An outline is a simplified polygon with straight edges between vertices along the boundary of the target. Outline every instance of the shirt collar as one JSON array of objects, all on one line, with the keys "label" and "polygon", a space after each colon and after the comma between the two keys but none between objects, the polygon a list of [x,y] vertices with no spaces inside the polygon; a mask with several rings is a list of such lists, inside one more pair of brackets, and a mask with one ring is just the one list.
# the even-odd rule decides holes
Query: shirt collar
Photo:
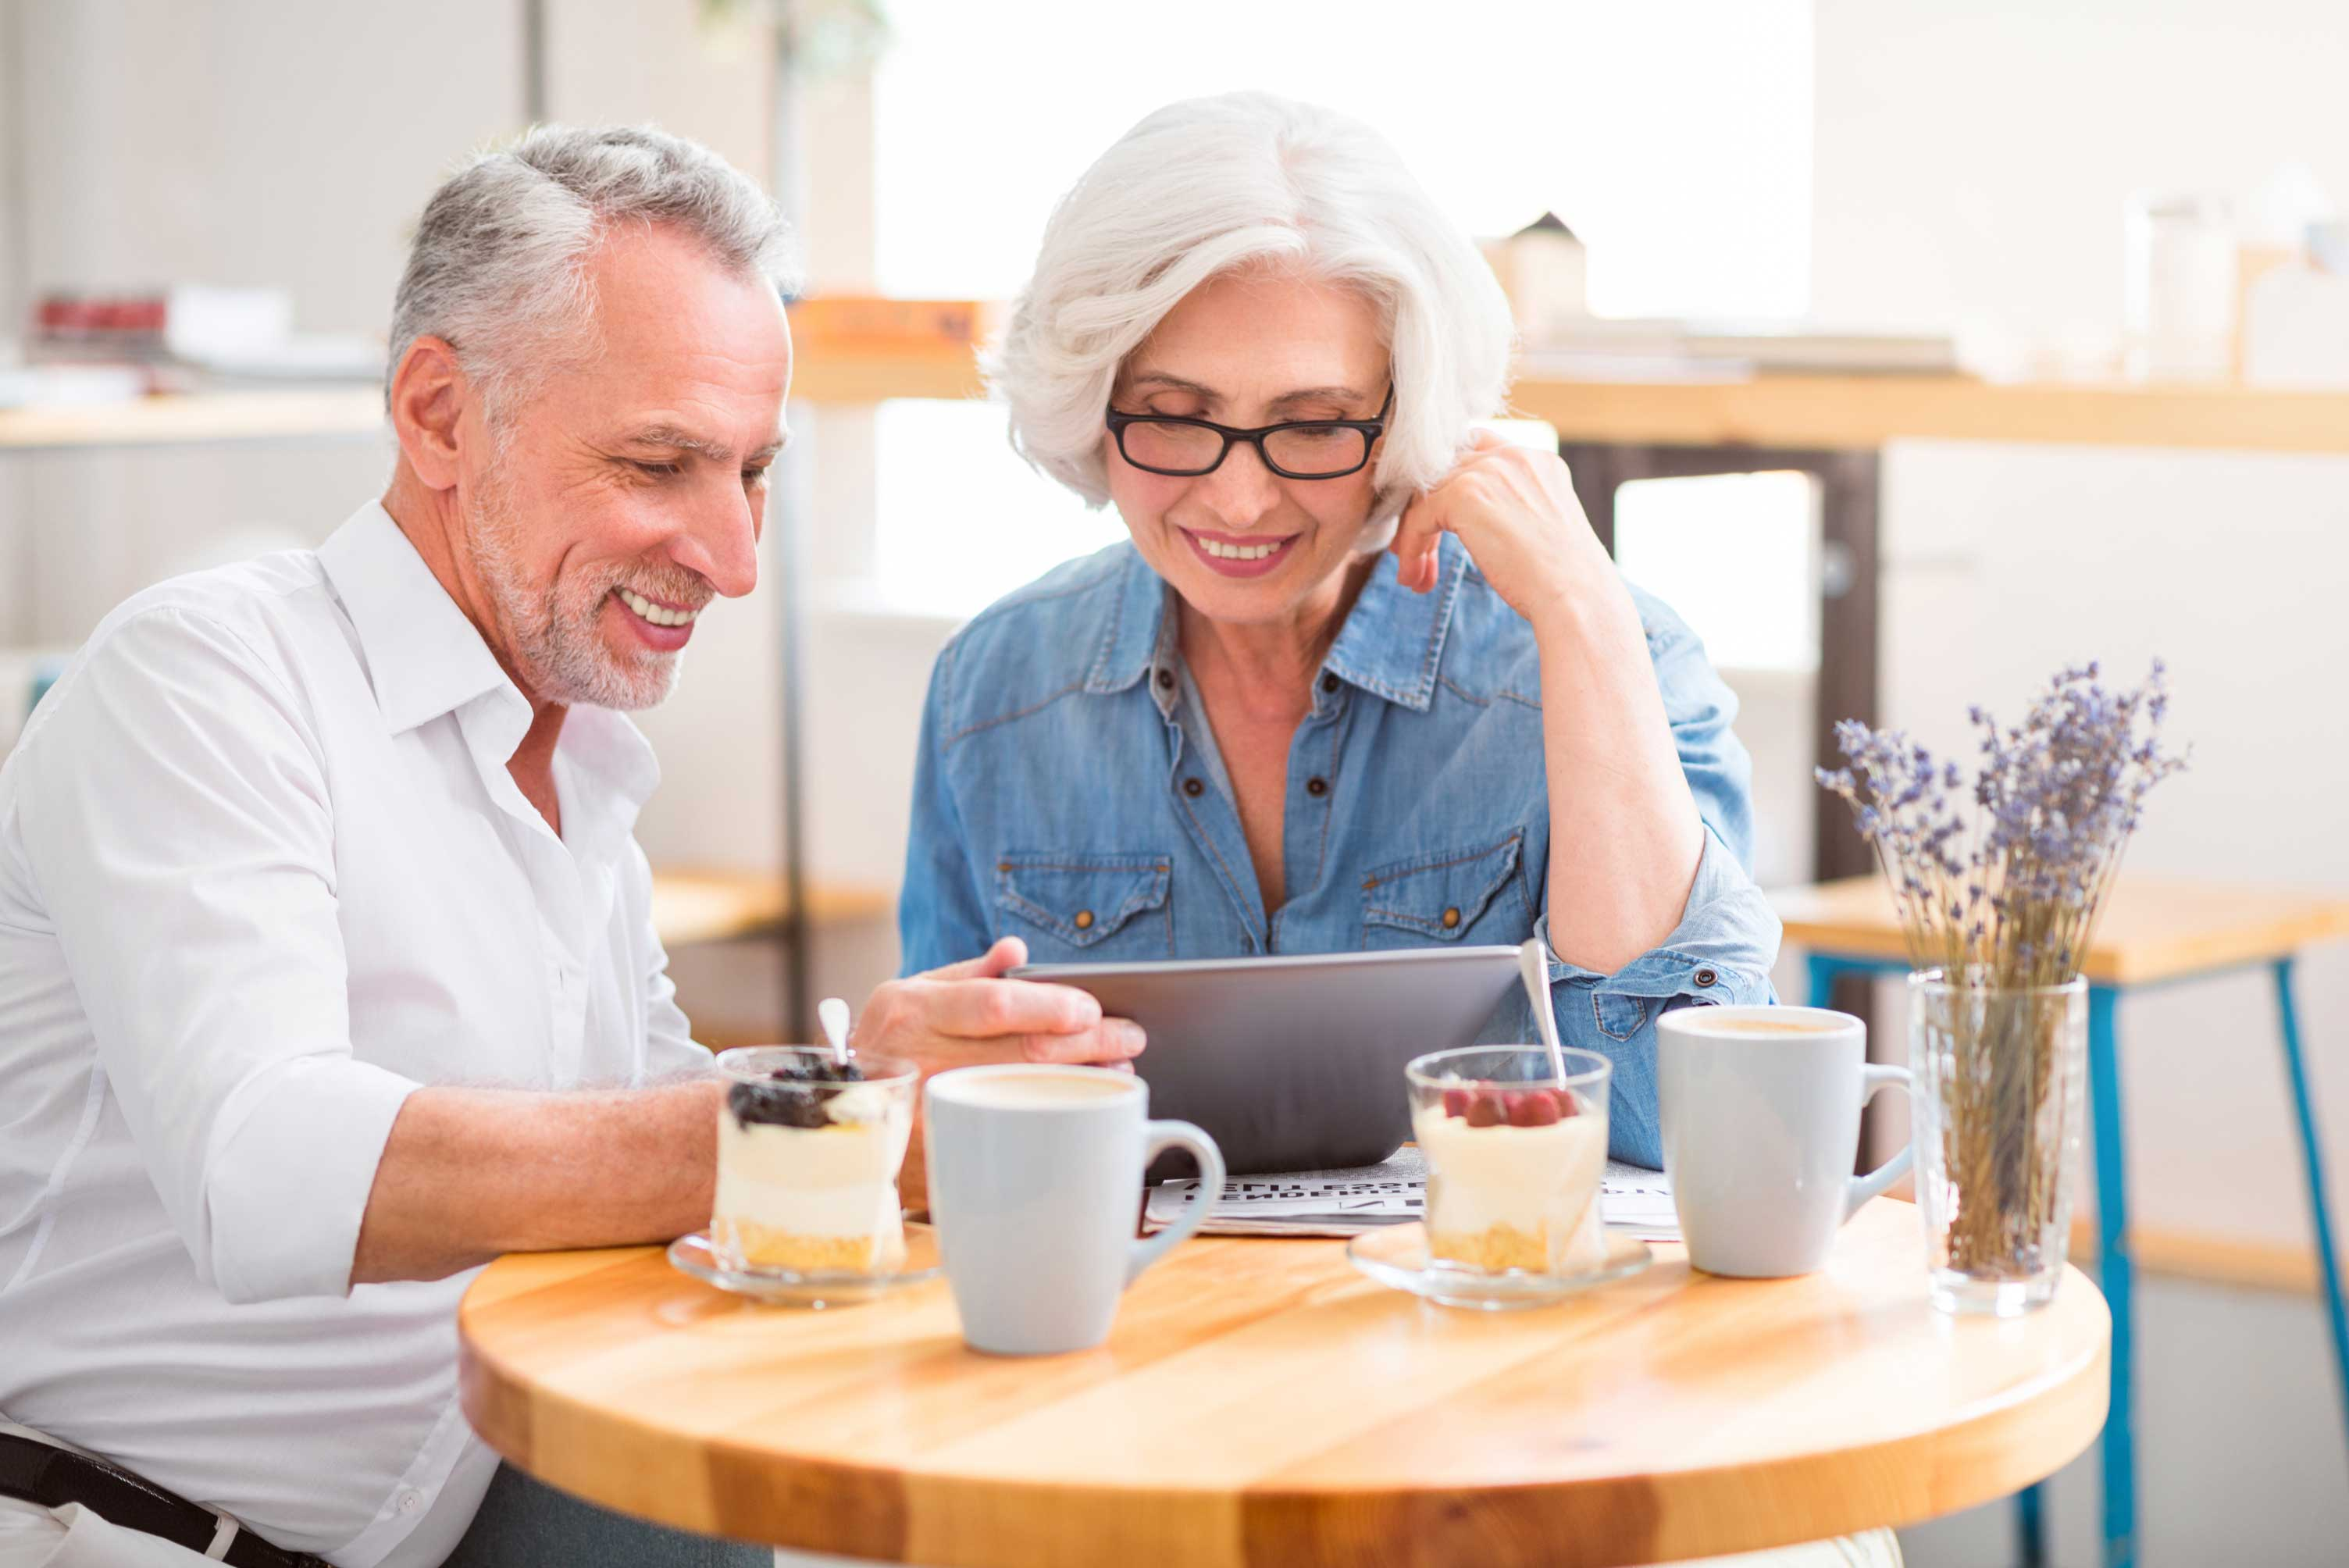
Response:
[{"label": "shirt collar", "polygon": [[[502,769],[529,726],[530,706],[405,534],[378,501],[364,505],[319,548],[318,559],[351,621],[373,690],[388,728],[396,735],[481,702],[465,727],[470,743],[478,732],[483,770]],[[557,755],[610,795],[609,825],[624,836],[659,780],[658,764],[647,740],[624,714],[576,705],[565,716]]]},{"label": "shirt collar", "polygon": [[[1468,555],[1454,536],[1441,537],[1439,580],[1434,591],[1423,594],[1401,587],[1398,561],[1390,552],[1381,554],[1323,664],[1323,669],[1362,689],[1422,713],[1431,707],[1445,637],[1468,564]],[[1171,655],[1173,639],[1166,612],[1172,591],[1136,552],[1131,555],[1109,624],[1105,628],[1085,684],[1087,693],[1101,695],[1125,690],[1147,675],[1164,654]]]},{"label": "shirt collar", "polygon": [[1467,552],[1452,534],[1440,535],[1439,575],[1434,589],[1423,594],[1401,586],[1398,558],[1383,552],[1325,660],[1322,667],[1350,684],[1415,711],[1425,712],[1431,707],[1447,631],[1468,566]]},{"label": "shirt collar", "polygon": [[429,570],[409,539],[378,502],[369,501],[327,539],[318,551],[319,561],[351,621],[376,698],[392,734],[403,733],[502,687],[527,717],[527,704],[471,624]]},{"label": "shirt collar", "polygon": [[1171,590],[1136,551],[1129,551],[1123,577],[1084,685],[1088,694],[1103,695],[1125,690],[1143,678],[1153,667]]}]

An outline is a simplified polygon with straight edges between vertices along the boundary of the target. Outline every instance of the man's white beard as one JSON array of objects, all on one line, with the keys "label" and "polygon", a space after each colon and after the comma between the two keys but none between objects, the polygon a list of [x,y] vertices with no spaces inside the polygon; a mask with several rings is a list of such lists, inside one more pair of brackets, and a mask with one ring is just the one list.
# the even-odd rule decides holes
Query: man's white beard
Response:
[{"label": "man's white beard", "polygon": [[631,710],[653,707],[669,696],[678,677],[683,654],[638,646],[616,653],[599,632],[600,614],[614,589],[626,585],[673,603],[698,597],[693,590],[658,582],[657,575],[612,564],[555,579],[542,594],[533,595],[521,584],[519,529],[510,504],[511,486],[494,471],[466,508],[466,521],[475,569],[489,594],[520,673],[539,701]]}]

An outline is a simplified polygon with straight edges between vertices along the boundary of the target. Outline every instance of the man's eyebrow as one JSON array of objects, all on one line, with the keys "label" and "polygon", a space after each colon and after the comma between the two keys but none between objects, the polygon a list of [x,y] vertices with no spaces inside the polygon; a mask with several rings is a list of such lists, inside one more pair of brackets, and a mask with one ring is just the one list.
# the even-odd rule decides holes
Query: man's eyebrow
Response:
[{"label": "man's eyebrow", "polygon": [[[624,444],[662,447],[698,453],[716,462],[726,463],[735,459],[734,449],[725,443],[699,436],[675,425],[655,424],[632,432],[625,439]],[[781,449],[785,439],[780,437],[750,454],[752,461],[771,460]]]}]

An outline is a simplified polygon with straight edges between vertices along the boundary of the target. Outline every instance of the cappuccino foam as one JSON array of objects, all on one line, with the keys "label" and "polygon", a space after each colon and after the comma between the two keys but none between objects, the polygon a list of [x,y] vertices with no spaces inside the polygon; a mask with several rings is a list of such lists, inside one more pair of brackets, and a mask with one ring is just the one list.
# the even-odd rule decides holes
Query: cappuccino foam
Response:
[{"label": "cappuccino foam", "polygon": [[1049,1109],[1114,1099],[1137,1092],[1137,1081],[1130,1078],[1113,1079],[1077,1074],[1038,1071],[990,1075],[947,1085],[945,1093],[957,1103],[988,1109]]}]

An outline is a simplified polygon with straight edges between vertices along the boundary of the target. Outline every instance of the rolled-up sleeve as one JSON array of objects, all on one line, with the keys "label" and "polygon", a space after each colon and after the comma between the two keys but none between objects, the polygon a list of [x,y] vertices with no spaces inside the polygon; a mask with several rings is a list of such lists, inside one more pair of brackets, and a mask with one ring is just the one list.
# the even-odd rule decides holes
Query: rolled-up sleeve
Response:
[{"label": "rolled-up sleeve", "polygon": [[15,758],[20,826],[29,864],[89,1020],[100,1065],[165,1208],[203,1278],[233,1303],[347,1292],[356,1243],[383,1146],[414,1081],[353,1057],[326,769],[300,702],[267,659],[228,627],[179,609],[153,608],[106,631],[37,714]]},{"label": "rolled-up sleeve", "polygon": [[1610,1103],[1610,1152],[1618,1159],[1655,1169],[1661,1166],[1661,1139],[1656,1091],[1655,1021],[1664,1013],[1685,1006],[1759,1004],[1775,1000],[1770,975],[1780,945],[1781,923],[1752,877],[1751,761],[1733,730],[1737,700],[1709,664],[1700,641],[1667,607],[1635,590],[1679,758],[1705,829],[1699,863],[1679,922],[1661,944],[1606,975],[1557,958],[1546,904],[1535,930],[1548,955],[1551,998],[1564,1042],[1605,1055],[1613,1065]]}]

